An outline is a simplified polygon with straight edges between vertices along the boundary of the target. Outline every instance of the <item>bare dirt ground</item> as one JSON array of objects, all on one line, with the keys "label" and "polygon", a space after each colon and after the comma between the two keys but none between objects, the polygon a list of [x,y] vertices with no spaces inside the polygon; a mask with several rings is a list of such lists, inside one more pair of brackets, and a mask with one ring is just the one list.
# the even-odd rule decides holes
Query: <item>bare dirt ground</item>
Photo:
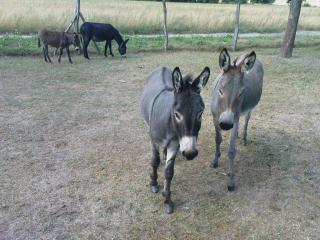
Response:
[{"label": "bare dirt ground", "polygon": [[[131,55],[124,61],[93,55],[90,62],[76,55],[72,66],[64,57],[61,64],[46,64],[40,57],[0,57],[0,239],[319,239],[320,209],[320,109],[319,105],[320,79],[319,48],[295,49],[295,57],[289,60],[279,59],[277,50],[267,50],[257,49],[257,54],[265,66],[265,82],[262,100],[253,113],[248,133],[249,144],[244,148],[239,138],[236,166],[236,192],[227,192],[227,142],[228,132],[224,134],[221,166],[216,170],[209,167],[214,152],[214,131],[209,109],[212,83],[218,72],[218,53],[193,52],[189,51],[164,53],[142,53]],[[203,94],[206,105],[203,123],[199,138],[199,155],[196,160],[188,162],[179,157],[176,162],[175,174],[172,185],[175,213],[171,215],[164,214],[162,195],[149,192],[149,160],[151,155],[147,130],[139,113],[138,102],[145,78],[152,69],[161,65],[180,66],[183,73],[198,73],[207,65],[211,67],[212,75]],[[163,182],[163,162],[160,168],[160,183]]]}]

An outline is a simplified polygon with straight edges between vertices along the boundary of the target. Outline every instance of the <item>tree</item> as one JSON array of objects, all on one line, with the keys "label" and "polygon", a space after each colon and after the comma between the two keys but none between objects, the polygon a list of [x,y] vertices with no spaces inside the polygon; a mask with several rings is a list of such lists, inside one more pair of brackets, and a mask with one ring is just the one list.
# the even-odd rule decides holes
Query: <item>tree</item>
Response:
[{"label": "tree", "polygon": [[297,28],[298,23],[299,19],[302,1],[303,0],[291,0],[290,3],[290,8],[287,26],[281,49],[280,55],[284,58],[288,58],[292,57],[292,55],[294,44]]},{"label": "tree", "polygon": [[164,39],[164,47],[165,51],[167,51],[168,45],[168,38],[167,23],[167,13],[166,0],[162,0],[163,6],[164,19],[163,23]]}]

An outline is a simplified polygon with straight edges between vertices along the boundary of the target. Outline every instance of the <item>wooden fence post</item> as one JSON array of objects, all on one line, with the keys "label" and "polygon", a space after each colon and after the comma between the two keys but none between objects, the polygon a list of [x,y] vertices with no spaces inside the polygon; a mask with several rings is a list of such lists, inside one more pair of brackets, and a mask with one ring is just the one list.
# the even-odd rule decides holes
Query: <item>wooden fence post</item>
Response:
[{"label": "wooden fence post", "polygon": [[163,23],[164,39],[164,50],[167,51],[168,47],[168,38],[167,23],[167,13],[166,0],[162,0],[163,6],[164,21]]},{"label": "wooden fence post", "polygon": [[237,42],[238,38],[240,23],[240,0],[238,0],[237,6],[236,9],[236,16],[235,20],[237,21],[235,21],[236,25],[235,28],[233,41],[232,46],[232,50],[235,51],[236,51]]}]

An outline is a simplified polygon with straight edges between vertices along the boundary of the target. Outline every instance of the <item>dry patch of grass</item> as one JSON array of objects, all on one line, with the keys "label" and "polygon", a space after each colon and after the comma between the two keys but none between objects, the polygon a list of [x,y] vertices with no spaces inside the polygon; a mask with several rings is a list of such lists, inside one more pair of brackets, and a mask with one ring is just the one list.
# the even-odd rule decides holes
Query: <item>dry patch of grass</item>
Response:
[{"label": "dry patch of grass", "polygon": [[[11,0],[9,1],[2,1],[0,7],[0,32],[19,32],[25,33],[36,32],[41,28],[46,27],[52,29],[64,30],[69,24],[74,12],[74,1],[56,0],[57,1],[31,0]],[[82,0],[81,3],[82,12],[88,21],[108,22],[114,24],[122,33],[162,33],[162,6],[160,2],[155,2],[112,0],[105,1],[95,0]],[[235,5],[215,4],[168,3],[168,27],[170,32],[185,33],[185,32],[200,33],[227,32],[233,32],[234,26],[234,21]],[[288,6],[260,5],[243,5],[241,8],[241,32],[277,32],[282,31],[286,26],[288,15]],[[320,8],[310,7],[302,9],[299,25],[299,30],[320,30],[319,24],[320,20]]]},{"label": "dry patch of grass", "polygon": [[[62,59],[62,64],[47,64],[39,57],[0,57],[0,214],[0,235],[7,239],[71,239],[75,238],[90,239],[308,239],[316,239],[319,235],[320,210],[319,121],[320,110],[318,105],[319,79],[319,47],[295,49],[295,58],[284,60],[277,57],[278,50],[255,49],[265,68],[265,80],[263,98],[253,113],[249,131],[249,142],[247,147],[242,147],[240,139],[236,164],[237,190],[231,194],[226,191],[227,178],[224,174],[227,170],[226,140],[223,144],[221,166],[217,171],[209,168],[214,149],[214,134],[209,109],[212,81],[218,73],[217,52],[210,53],[190,51],[170,53],[147,53],[129,54],[127,60],[94,56],[90,62],[80,57],[74,57],[74,65],[68,64],[66,58]],[[184,73],[188,71],[197,73],[207,65],[211,67],[213,76],[203,94],[207,108],[199,138],[200,152],[196,160],[188,162],[179,157],[172,186],[176,211],[172,216],[164,213],[161,194],[153,194],[148,191],[150,148],[147,130],[139,113],[138,102],[146,75],[154,68],[161,65],[174,66],[179,65]],[[160,168],[160,184],[163,180],[163,162]]]}]

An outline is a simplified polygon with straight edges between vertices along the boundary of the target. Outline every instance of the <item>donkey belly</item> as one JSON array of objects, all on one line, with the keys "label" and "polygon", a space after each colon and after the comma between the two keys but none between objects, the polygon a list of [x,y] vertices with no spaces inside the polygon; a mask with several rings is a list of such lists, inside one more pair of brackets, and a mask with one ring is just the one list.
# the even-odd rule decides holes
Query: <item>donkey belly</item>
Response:
[{"label": "donkey belly", "polygon": [[165,91],[156,99],[153,105],[153,108],[151,112],[150,120],[149,125],[150,123],[150,135],[152,139],[152,141],[158,144],[159,145],[165,146],[169,140],[170,140],[173,133],[171,129],[171,107],[173,103],[173,93],[171,92]]},{"label": "donkey belly", "polygon": [[262,94],[263,80],[263,70],[262,65],[257,59],[253,70],[246,74],[244,78],[244,85],[245,89],[243,95],[244,93],[244,98],[241,109],[241,114],[244,114],[250,111],[257,105],[260,100]]},{"label": "donkey belly", "polygon": [[253,93],[247,96],[245,96],[241,109],[241,115],[245,114],[252,110],[258,103],[260,99],[261,95],[261,92],[255,92],[257,93]]},{"label": "donkey belly", "polygon": [[100,42],[108,40],[110,40],[109,38],[102,33],[94,33],[92,37],[92,40],[96,42]]},{"label": "donkey belly", "polygon": [[167,141],[170,131],[169,129],[171,124],[170,121],[171,107],[173,103],[173,93],[170,84],[169,86],[167,78],[171,79],[171,70],[167,68],[158,68],[150,74],[146,82],[145,88],[140,101],[140,107],[142,115],[145,121],[149,128],[151,140],[155,143],[162,145]]}]

